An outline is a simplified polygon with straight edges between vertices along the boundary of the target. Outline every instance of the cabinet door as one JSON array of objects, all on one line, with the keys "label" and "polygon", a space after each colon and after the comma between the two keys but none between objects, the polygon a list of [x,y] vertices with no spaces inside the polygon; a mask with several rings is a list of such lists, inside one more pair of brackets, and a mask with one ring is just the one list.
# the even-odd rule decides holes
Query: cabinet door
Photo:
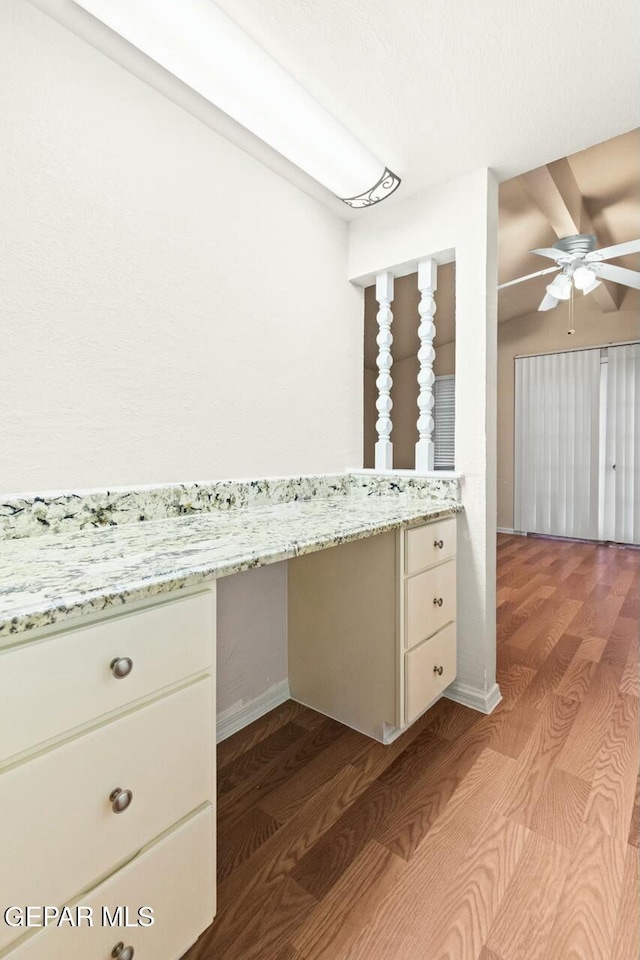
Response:
[{"label": "cabinet door", "polygon": [[[176,960],[212,921],[215,911],[215,875],[214,817],[212,807],[209,804],[144,851],[114,875],[74,902],[92,911],[93,926],[49,926],[34,935],[28,936],[11,951],[6,960],[85,960],[111,958],[114,947],[120,942],[133,948],[135,960]],[[152,908],[154,922],[151,926],[111,927],[104,921],[103,908],[108,908],[109,916],[124,922],[126,907],[129,923],[138,923],[138,909],[143,906]]]},{"label": "cabinet door", "polygon": [[[0,873],[0,904],[59,904],[92,885],[193,810],[211,799],[213,791],[213,680],[209,677],[100,727],[0,774],[0,849],[3,858]],[[114,811],[112,795],[116,788],[133,793],[129,804],[119,812]],[[0,949],[21,932],[0,924]]]},{"label": "cabinet door", "polygon": [[405,719],[408,724],[416,719],[442,692],[456,677],[456,625],[451,623],[435,635],[405,654],[405,680],[406,686]]},{"label": "cabinet door", "polygon": [[405,646],[411,648],[435,633],[447,623],[456,620],[456,563],[454,559],[405,579]]},{"label": "cabinet door", "polygon": [[149,695],[171,684],[210,668],[213,662],[215,594],[208,591],[193,596],[156,604],[151,607],[66,631],[43,640],[23,644],[0,653],[0,762],[58,735]]},{"label": "cabinet door", "polygon": [[400,672],[397,657],[398,583],[397,533],[393,531],[291,559],[288,565],[288,659],[289,681],[292,698],[367,735],[383,741],[386,725],[395,726],[397,722],[397,677]]},{"label": "cabinet door", "polygon": [[454,556],[456,552],[456,518],[449,518],[438,522],[408,529],[405,533],[405,573],[409,575],[441,562]]}]

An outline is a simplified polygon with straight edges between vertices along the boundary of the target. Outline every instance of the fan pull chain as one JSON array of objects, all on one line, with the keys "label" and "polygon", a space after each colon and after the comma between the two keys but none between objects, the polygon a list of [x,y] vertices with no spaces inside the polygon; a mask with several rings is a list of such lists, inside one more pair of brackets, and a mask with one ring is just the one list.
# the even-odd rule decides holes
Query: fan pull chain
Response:
[{"label": "fan pull chain", "polygon": [[575,333],[574,320],[574,289],[572,283],[569,304],[569,328],[567,331],[567,335],[572,335]]}]

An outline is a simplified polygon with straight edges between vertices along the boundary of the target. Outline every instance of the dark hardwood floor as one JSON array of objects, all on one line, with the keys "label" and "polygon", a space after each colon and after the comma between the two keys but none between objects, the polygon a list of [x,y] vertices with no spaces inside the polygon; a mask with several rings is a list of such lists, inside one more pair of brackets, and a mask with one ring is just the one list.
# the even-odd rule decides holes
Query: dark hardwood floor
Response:
[{"label": "dark hardwood floor", "polygon": [[504,699],[492,715],[485,716],[443,700],[392,745],[385,747],[290,701],[219,746],[218,916],[186,956],[186,960],[638,960],[640,945],[638,927],[638,672],[640,551],[501,535],[498,553],[498,678]]}]

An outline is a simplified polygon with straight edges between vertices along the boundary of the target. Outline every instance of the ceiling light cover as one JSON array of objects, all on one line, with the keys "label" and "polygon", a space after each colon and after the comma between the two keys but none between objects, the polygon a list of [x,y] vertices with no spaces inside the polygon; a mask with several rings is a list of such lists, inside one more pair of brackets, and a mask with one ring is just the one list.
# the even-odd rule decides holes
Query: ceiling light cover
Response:
[{"label": "ceiling light cover", "polygon": [[544,312],[554,308],[558,305],[558,300],[554,296],[547,292],[537,310]]},{"label": "ceiling light cover", "polygon": [[573,274],[573,281],[577,289],[583,291],[592,286],[597,279],[595,275],[594,271],[583,265],[577,267]]},{"label": "ceiling light cover", "polygon": [[79,5],[325,186],[351,207],[365,207],[379,202],[397,189],[401,181],[210,0],[74,0]]},{"label": "ceiling light cover", "polygon": [[571,288],[572,286],[570,277],[564,274],[559,274],[546,289],[549,294],[559,300],[568,300],[571,294]]},{"label": "ceiling light cover", "polygon": [[601,285],[601,281],[594,276],[593,281],[587,286],[582,289],[583,294],[586,295],[590,293],[594,290]]}]

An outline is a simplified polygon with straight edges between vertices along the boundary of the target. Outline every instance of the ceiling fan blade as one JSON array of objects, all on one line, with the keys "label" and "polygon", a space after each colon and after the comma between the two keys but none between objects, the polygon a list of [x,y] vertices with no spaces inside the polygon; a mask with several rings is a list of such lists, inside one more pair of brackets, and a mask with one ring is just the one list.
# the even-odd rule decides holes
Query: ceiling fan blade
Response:
[{"label": "ceiling fan blade", "polygon": [[545,295],[538,308],[538,311],[547,311],[557,306],[559,302],[556,298],[547,292]]},{"label": "ceiling fan blade", "polygon": [[567,258],[567,254],[562,251],[555,248],[538,248],[529,251],[529,252],[552,259],[557,261],[561,258]]},{"label": "ceiling fan blade", "polygon": [[498,290],[518,284],[527,280],[551,273],[556,272],[560,269],[560,266],[555,266],[553,267],[549,267],[531,274],[523,276],[508,282],[498,285]]},{"label": "ceiling fan blade", "polygon": [[627,255],[630,254],[640,252],[640,239],[637,239],[596,250],[586,255],[584,259],[588,262],[599,261]]},{"label": "ceiling fan blade", "polygon": [[640,290],[640,272],[634,271],[607,263],[592,262],[588,266],[600,277],[630,287]]}]

